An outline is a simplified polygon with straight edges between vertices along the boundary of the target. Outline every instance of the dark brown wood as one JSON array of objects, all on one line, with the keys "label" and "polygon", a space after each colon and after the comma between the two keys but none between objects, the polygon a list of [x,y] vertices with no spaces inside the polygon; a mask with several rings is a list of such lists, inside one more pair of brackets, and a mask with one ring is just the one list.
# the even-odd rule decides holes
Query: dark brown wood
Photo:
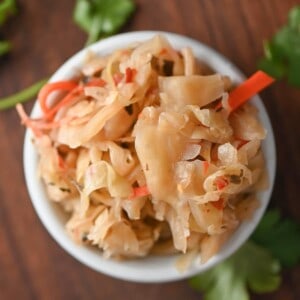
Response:
[{"label": "dark brown wood", "polygon": [[[0,299],[150,299],[201,299],[201,295],[190,289],[185,281],[163,284],[136,284],[117,280],[95,272],[82,265],[67,254],[57,245],[45,230],[34,211],[29,198],[24,181],[22,159],[24,129],[21,125],[14,109],[0,112],[0,268]],[[248,76],[256,70],[256,63],[262,54],[262,41],[270,36],[286,21],[288,9],[300,2],[296,0],[163,0],[137,0],[137,11],[122,31],[149,30],[161,30],[175,32],[189,36],[207,44],[226,56]],[[72,21],[73,0],[19,0],[19,14],[7,23],[1,30],[2,37],[12,40],[13,48],[10,54],[0,59],[0,97],[17,91],[51,74],[70,56],[83,47],[86,36]],[[278,162],[276,182],[271,204],[278,206],[285,215],[300,220],[299,184],[300,180],[300,136],[299,132],[300,90],[290,87],[284,82],[278,82],[261,94],[274,127],[277,148]],[[300,267],[284,272],[283,283],[277,292],[261,296],[253,295],[253,299],[300,299]],[[31,109],[33,101],[25,104],[26,111]]]}]

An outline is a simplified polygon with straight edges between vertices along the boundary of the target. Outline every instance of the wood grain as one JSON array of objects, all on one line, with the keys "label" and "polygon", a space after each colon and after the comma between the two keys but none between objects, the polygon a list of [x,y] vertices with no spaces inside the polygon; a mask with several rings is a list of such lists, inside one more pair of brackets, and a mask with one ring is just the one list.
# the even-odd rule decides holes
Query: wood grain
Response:
[{"label": "wood grain", "polygon": [[[201,299],[201,295],[190,289],[185,281],[163,284],[137,284],[120,281],[92,271],[73,259],[58,246],[45,230],[34,211],[25,187],[22,165],[22,158],[24,131],[14,110],[0,111],[0,180],[0,299],[152,299]],[[256,63],[262,54],[262,41],[272,35],[286,20],[289,9],[300,1],[292,0],[188,0],[137,0],[137,12],[124,28],[123,32],[139,30],[159,30],[175,32],[186,35],[209,45],[227,57],[248,76],[256,70]],[[2,37],[12,40],[14,50],[8,55],[0,59],[0,97],[17,91],[51,74],[69,57],[83,47],[86,36],[72,21],[72,11],[75,1],[67,0],[19,0],[19,14],[7,23],[1,30]],[[279,207],[285,215],[300,220],[299,184],[300,180],[300,138],[299,131],[300,91],[289,86],[283,81],[276,84],[261,94],[271,119],[275,133],[278,163],[275,188],[272,198],[272,205]],[[277,292],[265,295],[252,295],[252,299],[300,299],[300,267],[284,272],[283,284]],[[29,111],[34,103],[29,101],[24,107]]]}]

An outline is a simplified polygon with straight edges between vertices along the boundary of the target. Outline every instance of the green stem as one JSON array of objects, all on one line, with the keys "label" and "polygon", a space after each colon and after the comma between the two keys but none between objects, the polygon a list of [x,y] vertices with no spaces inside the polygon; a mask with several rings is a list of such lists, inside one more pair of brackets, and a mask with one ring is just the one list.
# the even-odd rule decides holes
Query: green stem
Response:
[{"label": "green stem", "polygon": [[41,88],[48,80],[48,79],[49,78],[38,81],[38,82],[23,90],[10,96],[0,99],[0,110],[4,110],[12,107],[19,103],[25,102],[29,100],[35,96]]}]

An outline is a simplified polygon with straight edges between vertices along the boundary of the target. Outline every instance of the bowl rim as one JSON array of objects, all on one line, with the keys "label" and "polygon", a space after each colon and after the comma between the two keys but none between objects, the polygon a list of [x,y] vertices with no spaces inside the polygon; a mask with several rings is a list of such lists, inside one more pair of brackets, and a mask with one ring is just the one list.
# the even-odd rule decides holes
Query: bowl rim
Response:
[{"label": "bowl rim", "polygon": [[[120,279],[128,281],[149,283],[174,281],[184,279],[207,270],[228,257],[241,247],[255,229],[265,211],[270,200],[275,178],[276,160],[275,140],[270,120],[263,104],[259,96],[255,96],[251,101],[259,110],[259,116],[268,133],[267,138],[263,141],[262,146],[269,178],[269,188],[263,192],[257,193],[262,205],[257,209],[251,221],[244,221],[217,254],[204,264],[195,264],[184,273],[178,272],[175,267],[175,261],[178,256],[158,257],[154,256],[122,262],[117,262],[111,259],[104,259],[99,251],[90,248],[86,246],[78,245],[67,235],[61,220],[62,216],[55,204],[48,200],[42,183],[37,174],[37,154],[32,141],[32,134],[29,129],[26,130],[24,142],[23,159],[25,180],[32,204],[40,220],[51,236],[66,252],[85,265],[98,272]],[[86,54],[90,50],[97,53],[110,53],[116,49],[123,48],[132,43],[147,40],[157,34],[161,34],[167,38],[174,48],[182,48],[187,45],[192,48],[195,55],[203,59],[220,73],[225,73],[237,82],[242,82],[246,78],[239,69],[220,53],[201,42],[182,35],[163,31],[134,31],[113,36],[100,41],[78,52],[61,65],[51,77],[50,82],[73,77],[80,67]],[[30,116],[36,116],[40,114],[40,108],[36,100]]]}]

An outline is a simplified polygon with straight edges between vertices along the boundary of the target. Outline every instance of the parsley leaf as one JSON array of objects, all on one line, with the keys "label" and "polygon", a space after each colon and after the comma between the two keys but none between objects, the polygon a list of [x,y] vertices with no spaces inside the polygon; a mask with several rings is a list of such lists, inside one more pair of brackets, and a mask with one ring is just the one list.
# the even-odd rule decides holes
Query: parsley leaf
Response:
[{"label": "parsley leaf", "polygon": [[297,264],[300,260],[300,225],[295,222],[291,220],[287,219],[282,220],[280,214],[277,210],[267,212],[258,226],[251,238],[254,242],[263,247],[269,250],[275,258],[276,257],[280,261],[283,266],[287,267],[291,267]]},{"label": "parsley leaf", "polygon": [[100,38],[108,36],[113,34],[117,32],[124,24],[135,8],[135,5],[132,0],[77,0],[73,16],[75,23],[81,28],[89,34],[88,39],[86,45],[90,44],[96,41]]},{"label": "parsley leaf", "polygon": [[287,77],[288,83],[300,87],[300,5],[299,5],[290,10],[288,18],[288,23],[277,32],[270,41],[264,42],[264,53],[265,57],[259,61],[258,68],[263,70],[270,75],[279,79]]},{"label": "parsley leaf", "polygon": [[248,288],[254,292],[261,293],[274,291],[279,287],[281,280],[280,273],[280,265],[279,261],[273,258],[270,252],[262,247],[250,241],[248,241],[233,255],[229,258],[215,267],[190,279],[189,282],[194,289],[205,292],[204,299],[207,300],[249,300]]}]

